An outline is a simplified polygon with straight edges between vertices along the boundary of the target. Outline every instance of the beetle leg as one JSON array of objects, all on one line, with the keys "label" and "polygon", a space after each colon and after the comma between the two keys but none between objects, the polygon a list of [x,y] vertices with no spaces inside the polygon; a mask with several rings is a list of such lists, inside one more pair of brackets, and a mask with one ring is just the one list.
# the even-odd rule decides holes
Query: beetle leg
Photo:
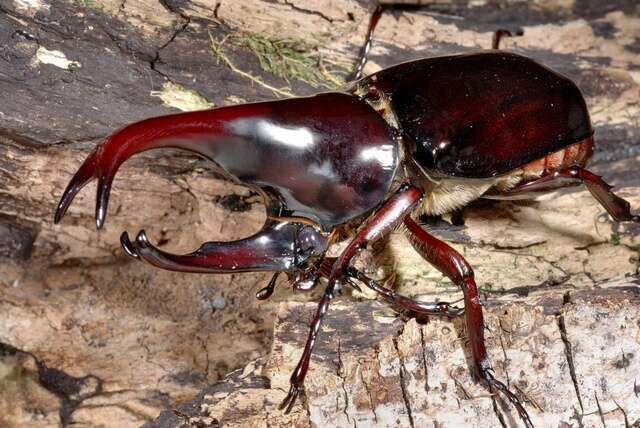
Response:
[{"label": "beetle leg", "polygon": [[[385,2],[384,4],[378,3],[370,18],[365,42],[362,46],[359,54],[355,69],[347,81],[356,81],[363,77],[363,70],[368,60],[368,55],[371,49],[373,36],[376,27],[382,14],[387,10],[391,9],[398,10],[415,10],[428,6],[424,4],[409,4],[402,2]],[[492,49],[499,49],[500,40],[504,37],[522,36],[524,33],[520,27],[512,31],[505,29],[499,29],[494,32],[492,43]]]},{"label": "beetle leg", "polygon": [[300,230],[312,227],[295,223],[282,223],[268,221],[262,230],[250,237],[236,241],[226,242],[205,242],[197,251],[183,255],[177,255],[165,252],[152,245],[149,241],[144,231],[140,232],[135,241],[131,242],[126,231],[121,235],[121,242],[124,250],[133,257],[140,258],[157,267],[175,271],[205,273],[221,273],[267,271],[289,271],[304,263],[308,257],[317,255],[323,252],[326,247],[326,242],[318,241],[318,247],[310,248],[305,246],[305,252],[301,253],[297,239],[300,235]]},{"label": "beetle leg", "polygon": [[507,37],[522,36],[524,33],[521,28],[517,28],[514,32],[506,29],[499,29],[495,31],[493,36],[492,43],[492,49],[497,50],[499,49],[499,45],[502,38],[506,36]]},{"label": "beetle leg", "polygon": [[531,197],[538,193],[555,190],[559,188],[576,185],[581,183],[585,184],[587,188],[595,199],[600,203],[616,222],[629,221],[640,222],[640,216],[631,213],[629,202],[611,192],[612,187],[599,176],[585,169],[578,166],[573,166],[555,172],[496,195],[489,195],[489,198],[496,198],[494,199],[506,198]]},{"label": "beetle leg", "polygon": [[259,290],[256,294],[256,298],[259,300],[265,300],[271,297],[275,289],[276,282],[280,272],[275,272],[269,282],[267,286]]},{"label": "beetle leg", "polygon": [[630,203],[622,198],[614,194],[611,190],[614,187],[605,182],[601,177],[594,174],[587,170],[577,166],[574,166],[563,170],[556,174],[566,177],[577,178],[582,181],[595,199],[601,204],[614,220],[619,222],[626,221],[640,222],[640,216],[632,214],[630,208]]},{"label": "beetle leg", "polygon": [[370,18],[365,42],[362,46],[359,54],[359,58],[354,71],[347,81],[356,81],[363,77],[363,69],[367,62],[372,43],[373,34],[381,16],[386,10],[415,10],[424,8],[428,5],[422,4],[409,4],[402,2],[387,2],[383,3],[378,3]]},{"label": "beetle leg", "polygon": [[451,213],[451,224],[455,226],[464,226],[465,224],[464,214],[464,210],[461,208],[456,210]]},{"label": "beetle leg", "polygon": [[356,254],[370,243],[379,239],[389,233],[411,212],[422,196],[422,190],[410,185],[402,185],[398,191],[385,202],[357,233],[333,264],[328,280],[328,284],[316,310],[302,355],[290,379],[290,390],[280,406],[287,413],[291,410],[302,387],[309,366],[311,354],[317,341],[323,318],[327,311],[330,302],[340,290],[341,281],[345,279],[350,262]]},{"label": "beetle leg", "polygon": [[310,269],[301,271],[297,274],[293,284],[294,291],[307,292],[313,290],[319,283],[320,277]]},{"label": "beetle leg", "polygon": [[486,381],[489,386],[498,390],[514,405],[523,421],[527,427],[533,427],[530,417],[517,397],[501,382],[495,379],[487,354],[484,341],[484,324],[482,308],[472,268],[462,256],[450,246],[429,234],[408,216],[404,221],[407,231],[407,236],[415,249],[420,255],[455,283],[461,286],[464,296],[467,331],[470,341],[473,359],[479,376]]},{"label": "beetle leg", "polygon": [[378,282],[366,276],[361,272],[355,268],[349,267],[347,273],[354,278],[358,279],[369,288],[381,295],[391,302],[400,306],[412,312],[422,315],[437,315],[446,316],[451,318],[459,316],[464,314],[464,308],[460,308],[453,306],[448,302],[423,302],[411,299],[398,293],[393,290],[383,286]]},{"label": "beetle leg", "polygon": [[356,67],[348,81],[352,81],[359,80],[363,75],[363,71],[368,59],[368,54],[371,48],[373,35],[378,22],[386,7],[380,4],[379,3],[371,16],[366,37],[365,42],[361,49]]},{"label": "beetle leg", "polygon": [[[391,302],[420,315],[441,315],[449,317],[461,316],[464,312],[464,308],[459,308],[452,306],[447,302],[436,302],[434,303],[418,301],[402,295],[389,288],[385,287],[356,268],[349,266],[346,272],[347,277],[356,279]],[[334,264],[335,258],[325,258],[317,270],[320,275],[328,278],[330,275],[330,264]],[[350,281],[348,285],[360,292],[363,291],[354,283]]]}]

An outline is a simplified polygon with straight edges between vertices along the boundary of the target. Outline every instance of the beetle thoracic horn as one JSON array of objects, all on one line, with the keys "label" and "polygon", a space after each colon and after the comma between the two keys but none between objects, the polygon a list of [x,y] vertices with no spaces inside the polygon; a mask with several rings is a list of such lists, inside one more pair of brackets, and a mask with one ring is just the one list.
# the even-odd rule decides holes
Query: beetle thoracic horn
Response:
[{"label": "beetle thoracic horn", "polygon": [[[62,197],[55,214],[55,223],[62,218],[77,192],[91,180],[97,179],[96,226],[101,229],[105,218],[111,184],[120,165],[134,154],[154,148],[177,148],[195,152],[213,161],[227,175],[246,185],[277,191],[279,200],[284,201],[294,216],[303,216],[315,220],[327,231],[337,224],[341,224],[366,212],[376,206],[388,190],[398,162],[398,149],[389,126],[370,105],[352,96],[342,93],[324,93],[316,96],[225,107],[194,112],[188,112],[143,120],[116,131],[94,150],[72,179]],[[322,114],[329,115],[322,121],[316,119]]]},{"label": "beetle thoracic horn", "polygon": [[[96,226],[101,229],[105,218],[112,181],[120,165],[134,154],[157,148],[175,148],[189,150],[214,160],[220,153],[222,144],[230,139],[238,139],[230,125],[233,121],[260,116],[269,111],[269,103],[261,103],[176,114],[147,119],[122,128],[110,136],[91,153],[74,176],[63,194],[55,214],[55,223],[59,222],[78,191],[93,179],[98,179],[96,210]],[[232,150],[241,151],[243,147],[235,145]]]}]

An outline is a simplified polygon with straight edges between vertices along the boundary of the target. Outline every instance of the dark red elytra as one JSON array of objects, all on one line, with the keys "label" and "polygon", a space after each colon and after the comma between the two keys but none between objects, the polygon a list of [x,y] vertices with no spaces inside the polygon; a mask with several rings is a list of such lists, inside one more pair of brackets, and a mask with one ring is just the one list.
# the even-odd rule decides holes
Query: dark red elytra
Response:
[{"label": "dark red elytra", "polygon": [[425,169],[434,170],[446,175],[469,178],[483,178],[497,176],[591,136],[593,131],[584,99],[578,88],[572,81],[529,58],[512,53],[490,51],[479,53],[423,59],[402,64],[383,70],[364,79],[361,85],[374,88],[388,95],[404,136],[416,145],[413,155]]}]

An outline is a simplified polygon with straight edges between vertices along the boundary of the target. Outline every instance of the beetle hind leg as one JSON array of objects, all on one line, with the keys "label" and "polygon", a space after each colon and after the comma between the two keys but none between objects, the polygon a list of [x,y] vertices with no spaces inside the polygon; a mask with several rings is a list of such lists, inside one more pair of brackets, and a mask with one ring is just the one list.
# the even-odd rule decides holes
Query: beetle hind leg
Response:
[{"label": "beetle hind leg", "polygon": [[450,246],[429,234],[412,219],[408,216],[404,221],[408,238],[414,248],[426,261],[430,263],[455,283],[459,285],[462,289],[464,297],[466,324],[467,332],[477,375],[486,382],[490,389],[499,391],[516,409],[521,419],[527,427],[533,427],[530,417],[518,397],[510,391],[506,385],[495,378],[485,347],[484,332],[485,327],[482,308],[472,268],[464,258]]},{"label": "beetle hind leg", "polygon": [[621,222],[625,221],[640,222],[640,216],[636,214],[632,214],[630,204],[628,201],[616,195],[611,191],[612,187],[598,176],[585,169],[577,167],[567,169],[566,174],[575,175],[584,183],[592,195],[605,209],[615,221]]},{"label": "beetle hind leg", "polygon": [[585,185],[593,197],[597,200],[614,220],[618,222],[632,221],[637,223],[640,222],[640,216],[631,212],[631,207],[629,202],[612,192],[613,187],[607,183],[599,176],[579,166],[572,166],[551,173],[533,181],[518,186],[514,188],[495,195],[490,195],[484,196],[493,199],[511,199],[530,198],[542,193],[556,190],[563,187],[573,186],[581,184]]}]

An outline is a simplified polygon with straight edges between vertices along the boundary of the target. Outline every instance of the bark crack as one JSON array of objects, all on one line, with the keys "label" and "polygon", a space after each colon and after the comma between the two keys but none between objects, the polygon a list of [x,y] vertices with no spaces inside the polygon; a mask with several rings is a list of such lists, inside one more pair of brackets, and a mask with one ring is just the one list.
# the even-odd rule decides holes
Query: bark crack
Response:
[{"label": "bark crack", "polygon": [[500,330],[499,339],[504,359],[503,365],[503,369],[505,374],[507,387],[510,388],[510,380],[508,366],[509,361],[504,344],[503,337],[503,333],[502,335],[503,330],[501,326],[500,325]]},{"label": "bark crack", "polygon": [[421,353],[422,358],[422,362],[425,374],[425,378],[424,387],[426,392],[429,392],[430,389],[428,381],[429,381],[427,363],[425,351],[425,345],[424,332],[422,328],[420,328]]},{"label": "bark crack", "polygon": [[[535,285],[514,287],[509,289],[499,290],[480,288],[480,290],[483,294],[494,295],[515,295],[523,297],[527,297],[532,293],[538,293],[552,288],[558,290],[560,286],[564,285],[571,279],[571,275],[566,275],[559,278],[552,278]],[[576,287],[568,285],[564,287],[564,289],[568,288],[572,289]]]},{"label": "bark crack", "polygon": [[292,1],[288,0],[284,0],[284,4],[288,6],[293,10],[301,12],[306,14],[315,15],[320,17],[330,23],[333,23],[335,20],[323,14],[322,12],[313,10],[309,10],[298,6],[293,3]]},{"label": "bark crack", "polygon": [[174,31],[170,38],[164,43],[156,50],[154,58],[150,61],[149,60],[150,67],[153,71],[157,72],[167,79],[171,81],[171,79],[165,74],[156,69],[156,65],[160,60],[160,55],[161,51],[174,42],[177,37],[182,33],[185,32],[191,22],[191,17],[176,9],[169,4],[167,0],[159,0],[160,4],[168,11],[173,14],[178,16],[180,21],[181,19],[183,23],[177,27]]},{"label": "bark crack", "polygon": [[409,398],[409,395],[407,391],[406,381],[407,371],[403,360],[398,346],[397,340],[395,337],[393,340],[394,346],[398,355],[399,365],[399,371],[400,385],[402,393],[403,399],[407,413],[410,427],[413,428],[415,427],[413,417],[413,415]]},{"label": "bark crack", "polygon": [[492,405],[494,412],[499,420],[500,424],[503,428],[507,428],[507,425],[503,415],[498,406],[496,396],[492,394],[491,400],[492,398]]},{"label": "bark crack", "polygon": [[[336,373],[341,380],[341,386],[345,402],[343,412],[347,419],[347,422],[351,423],[351,419],[348,413],[349,401],[348,394],[345,385],[346,382],[344,374],[344,365],[342,360],[341,349],[341,342],[338,338],[337,352],[338,360],[338,369]],[[355,420],[354,422],[353,422],[355,427]]]},{"label": "bark crack", "polygon": [[565,355],[568,365],[570,374],[582,414],[584,414],[584,409],[580,391],[577,379],[575,366],[573,356],[573,348],[568,336],[566,328],[564,316],[560,314],[558,317],[558,325],[563,343],[565,348]]},{"label": "bark crack", "polygon": [[606,428],[606,424],[602,410],[597,394],[597,393],[594,392],[595,399],[598,411],[599,416],[601,421],[604,428]]},{"label": "bark crack", "polygon": [[623,415],[625,424],[625,428],[630,428],[630,424],[628,419],[627,412],[620,406],[618,402],[615,399],[613,400],[617,407]]}]

